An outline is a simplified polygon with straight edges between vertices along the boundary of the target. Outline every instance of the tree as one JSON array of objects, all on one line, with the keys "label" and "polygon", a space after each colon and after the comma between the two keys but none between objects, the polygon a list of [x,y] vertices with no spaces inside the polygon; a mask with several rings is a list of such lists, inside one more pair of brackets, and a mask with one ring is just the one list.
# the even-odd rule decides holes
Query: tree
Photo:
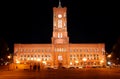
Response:
[{"label": "tree", "polygon": [[0,58],[1,58],[6,60],[7,58],[8,53],[9,55],[9,49],[7,43],[4,39],[5,38],[0,38]]},{"label": "tree", "polygon": [[112,58],[115,62],[116,64],[120,64],[120,37],[119,37],[116,44],[114,45],[112,51],[113,51],[112,54]]}]

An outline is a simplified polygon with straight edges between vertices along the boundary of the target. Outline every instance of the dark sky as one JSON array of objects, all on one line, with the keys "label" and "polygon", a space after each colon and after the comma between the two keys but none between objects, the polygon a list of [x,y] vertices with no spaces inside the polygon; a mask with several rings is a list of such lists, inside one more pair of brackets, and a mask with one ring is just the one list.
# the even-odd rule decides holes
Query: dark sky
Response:
[{"label": "dark sky", "polygon": [[[112,2],[108,1],[95,1],[87,0],[89,1],[83,0],[61,0],[62,5],[63,7],[67,7],[67,25],[68,35],[70,39],[70,43],[105,43],[106,47],[106,51],[110,52],[112,47],[117,41],[118,37],[120,37],[118,29],[118,27],[113,25],[115,24],[113,23],[115,15],[113,13],[113,7]],[[16,43],[51,43],[52,32],[53,28],[53,7],[57,7],[58,5],[58,1],[60,0],[32,0],[32,15],[31,12],[31,4],[30,4],[27,2],[19,3],[19,1],[12,5],[8,3],[10,6],[4,9],[6,9],[3,13],[5,16],[6,17],[2,19],[8,22],[7,23],[5,22],[1,31],[1,35],[0,38],[4,39],[8,44],[10,48],[11,47],[12,49],[13,44]]]}]

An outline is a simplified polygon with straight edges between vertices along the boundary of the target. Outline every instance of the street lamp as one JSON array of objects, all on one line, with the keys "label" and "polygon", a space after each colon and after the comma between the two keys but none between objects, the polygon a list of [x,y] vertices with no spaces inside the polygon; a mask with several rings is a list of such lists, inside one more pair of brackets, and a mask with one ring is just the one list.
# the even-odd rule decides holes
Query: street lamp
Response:
[{"label": "street lamp", "polygon": [[[107,55],[107,63],[108,65],[111,66],[111,62],[110,61],[111,61],[111,57],[113,56],[111,54]],[[110,63],[109,62],[110,62]]]},{"label": "street lamp", "polygon": [[[9,63],[10,61],[11,56],[9,55],[6,57],[9,59]],[[8,71],[9,69],[10,63],[9,65],[8,63]]]},{"label": "street lamp", "polygon": [[9,55],[8,58],[9,59],[12,57]]},{"label": "street lamp", "polygon": [[112,55],[110,54],[106,57],[111,58]]},{"label": "street lamp", "polygon": [[10,64],[11,55],[8,55],[7,57]]}]

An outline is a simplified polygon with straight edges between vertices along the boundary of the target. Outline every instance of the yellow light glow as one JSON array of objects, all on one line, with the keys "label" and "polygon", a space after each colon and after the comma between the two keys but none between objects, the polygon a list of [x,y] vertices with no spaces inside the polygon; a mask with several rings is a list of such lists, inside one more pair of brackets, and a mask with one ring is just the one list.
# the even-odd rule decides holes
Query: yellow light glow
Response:
[{"label": "yellow light glow", "polygon": [[70,65],[72,65],[72,62],[70,62]]},{"label": "yellow light glow", "polygon": [[9,54],[8,58],[10,59],[11,57]]},{"label": "yellow light glow", "polygon": [[110,58],[111,56],[111,54],[110,54],[106,57]]},{"label": "yellow light glow", "polygon": [[19,64],[21,62],[17,60],[16,59],[16,63]]},{"label": "yellow light glow", "polygon": [[46,61],[41,62],[46,65]]},{"label": "yellow light glow", "polygon": [[41,61],[40,57],[39,59],[38,57],[37,61]]},{"label": "yellow light glow", "polygon": [[30,58],[27,58],[27,60],[30,60]]},{"label": "yellow light glow", "polygon": [[33,59],[36,60],[36,58]]},{"label": "yellow light glow", "polygon": [[33,58],[30,59],[33,60]]},{"label": "yellow light glow", "polygon": [[76,59],[75,63],[79,63]]},{"label": "yellow light glow", "polygon": [[85,57],[81,60],[86,61],[87,61],[87,57],[86,59]]},{"label": "yellow light glow", "polygon": [[101,60],[100,62],[103,63],[105,61]]}]

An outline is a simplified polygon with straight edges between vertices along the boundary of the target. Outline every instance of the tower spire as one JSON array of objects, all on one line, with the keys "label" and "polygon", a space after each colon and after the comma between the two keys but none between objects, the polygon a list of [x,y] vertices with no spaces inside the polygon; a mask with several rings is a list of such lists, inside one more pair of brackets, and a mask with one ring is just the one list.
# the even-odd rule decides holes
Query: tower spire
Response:
[{"label": "tower spire", "polygon": [[63,6],[61,6],[61,1],[59,0],[59,5],[58,6],[59,8]]}]

